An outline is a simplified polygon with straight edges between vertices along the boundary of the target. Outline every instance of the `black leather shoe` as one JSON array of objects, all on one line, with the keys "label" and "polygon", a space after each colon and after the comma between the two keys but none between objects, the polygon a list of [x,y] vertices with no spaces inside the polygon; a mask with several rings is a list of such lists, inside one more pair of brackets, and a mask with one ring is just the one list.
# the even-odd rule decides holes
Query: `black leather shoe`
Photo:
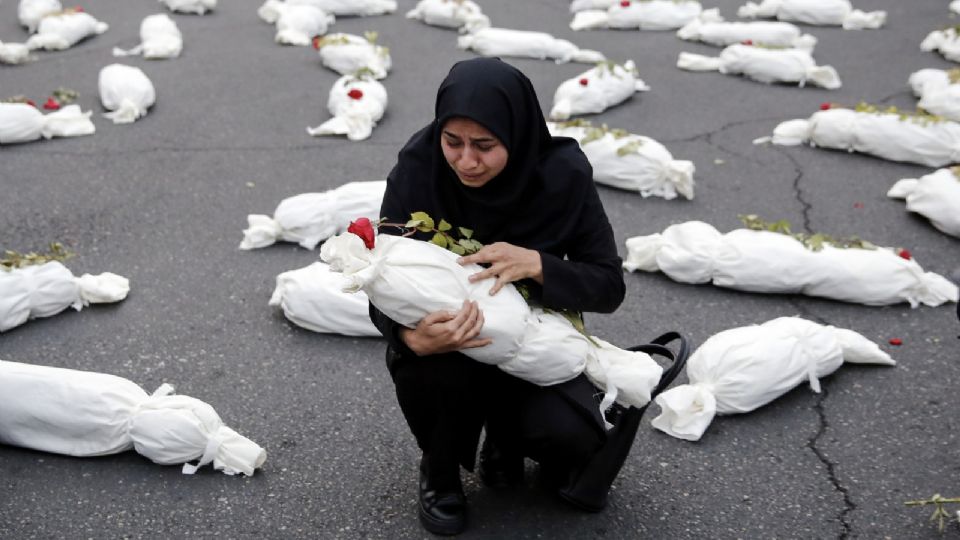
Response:
[{"label": "black leather shoe", "polygon": [[523,457],[518,455],[512,456],[504,454],[487,436],[481,448],[478,469],[479,476],[484,485],[497,489],[515,487],[523,482],[524,472],[524,464]]},{"label": "black leather shoe", "polygon": [[457,486],[451,489],[437,489],[431,482],[425,467],[421,465],[419,484],[419,516],[421,523],[426,530],[436,535],[453,535],[461,533],[466,528],[466,500],[461,487]]}]

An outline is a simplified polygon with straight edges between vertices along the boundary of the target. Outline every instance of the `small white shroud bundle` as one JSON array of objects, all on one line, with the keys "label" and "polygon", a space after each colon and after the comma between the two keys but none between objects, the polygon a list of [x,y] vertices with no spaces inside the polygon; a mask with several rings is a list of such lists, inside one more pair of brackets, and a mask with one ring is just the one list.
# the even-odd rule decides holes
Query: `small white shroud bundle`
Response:
[{"label": "small white shroud bundle", "polygon": [[935,51],[939,52],[947,59],[956,62],[960,62],[960,35],[955,27],[951,27],[944,30],[939,30],[931,32],[921,43],[920,48],[924,51]]},{"label": "small white shroud bundle", "polygon": [[752,292],[801,294],[875,306],[909,302],[912,308],[920,305],[937,306],[947,302],[958,302],[958,287],[939,274],[924,271],[915,260],[902,258],[894,249],[881,247],[872,249],[838,248],[826,243],[817,251],[808,248],[800,241],[788,235],[764,230],[739,229],[723,234],[707,223],[695,220],[667,227],[663,233],[629,238],[626,242],[628,254],[623,266],[628,270],[661,271],[675,281],[695,284],[711,282],[717,286]]},{"label": "small white shroud bundle", "polygon": [[905,199],[907,210],[920,214],[929,219],[935,228],[949,235],[960,238],[960,179],[958,175],[959,169],[942,169],[917,179],[908,178],[902,179],[895,183],[887,193],[888,197],[899,199]]},{"label": "small white shroud bundle", "polygon": [[476,3],[470,0],[420,0],[414,8],[405,14],[408,19],[420,20],[429,25],[459,29],[463,32],[476,30],[490,26],[490,20]]},{"label": "small white shroud bundle", "polygon": [[561,83],[555,92],[553,106],[548,117],[554,120],[565,120],[574,115],[598,113],[627,100],[637,91],[647,91],[651,88],[639,77],[633,60],[629,60],[622,65],[611,62],[602,62],[595,67]]},{"label": "small white shroud bundle", "polygon": [[909,83],[915,95],[920,98],[917,107],[936,115],[955,121],[960,121],[960,67],[952,70],[928,69],[922,69],[910,74]]},{"label": "small white shroud bundle", "polygon": [[699,440],[717,414],[733,414],[750,412],[776,399],[802,383],[809,382],[812,391],[819,393],[821,389],[819,379],[835,372],[843,363],[870,364],[893,366],[896,362],[875,344],[857,332],[819,324],[797,317],[781,317],[762,324],[735,328],[723,331],[707,339],[690,357],[685,366],[689,383],[671,388],[654,399],[662,411],[652,422],[652,426],[674,437],[691,441]]},{"label": "small white shroud bundle", "polygon": [[159,0],[169,9],[174,12],[198,14],[203,16],[206,12],[213,11],[217,4],[217,0]]},{"label": "small white shroud bundle", "polygon": [[24,43],[6,43],[0,42],[0,63],[13,65],[27,62],[30,58],[30,49]]},{"label": "small white shroud bundle", "polygon": [[30,36],[25,44],[30,50],[42,49],[49,50],[63,50],[71,47],[85,38],[106,32],[109,27],[106,23],[99,21],[87,13],[68,10],[59,13],[44,16],[40,21],[36,34]]},{"label": "small white shroud bundle", "polygon": [[47,263],[0,271],[0,332],[7,331],[32,319],[53,316],[70,307],[78,311],[92,303],[114,303],[125,299],[129,291],[129,282],[126,278],[108,272],[97,275],[85,274],[78,278],[59,262],[53,261]]},{"label": "small white shroud bundle", "polygon": [[384,114],[388,101],[386,89],[382,84],[370,77],[359,75],[346,75],[338,79],[330,90],[327,107],[333,118],[314,128],[308,127],[307,131],[311,136],[334,135],[345,135],[351,140],[362,140],[370,137],[373,129]]},{"label": "small white shroud bundle", "polygon": [[248,229],[243,230],[244,236],[239,249],[248,250],[269,246],[279,240],[298,243],[306,249],[312,249],[318,244],[336,234],[346,231],[351,221],[361,217],[366,217],[373,221],[377,220],[386,186],[386,181],[350,182],[327,192],[301,194],[282,200],[275,210],[273,217],[255,214],[248,215]]},{"label": "small white shroud bundle", "polygon": [[[154,462],[162,465],[183,464],[183,474],[192,474],[200,467],[212,462],[214,468],[230,475],[242,473],[251,477],[267,458],[265,450],[225,425],[211,405],[192,397],[173,395],[174,387],[164,383],[151,396],[130,380],[108,374],[19,363],[0,360],[0,442],[41,451],[80,457],[111,455],[132,449]],[[196,466],[187,462],[199,460]]]},{"label": "small white shroud bundle", "polygon": [[628,133],[622,130],[594,127],[587,122],[580,120],[566,123],[547,122],[552,136],[562,136],[576,139],[592,167],[594,180],[598,183],[622,189],[639,192],[643,197],[656,196],[669,200],[681,195],[688,200],[694,198],[694,163],[686,160],[675,160],[668,150],[658,142],[648,137]]},{"label": "small white shroud bundle", "polygon": [[725,47],[719,57],[711,57],[685,52],[680,53],[677,63],[678,68],[691,71],[718,71],[725,74],[743,75],[751,79],[765,83],[795,83],[802,88],[808,82],[827,89],[836,89],[842,85],[837,72],[832,66],[818,66],[807,50],[791,48],[770,48],[745,44],[735,44]]},{"label": "small white shroud bundle", "polygon": [[696,18],[702,12],[702,5],[696,0],[628,0],[611,3],[606,9],[578,10],[569,26],[572,30],[607,29],[670,30],[680,28]]},{"label": "small white shroud bundle", "polygon": [[939,167],[960,162],[960,123],[909,115],[903,118],[899,112],[863,112],[842,108],[832,108],[816,112],[808,119],[796,119],[783,122],[776,126],[771,136],[754,139],[754,144],[772,143],[777,145],[792,146],[808,143],[813,146],[866,153],[889,160],[914,163],[931,167]]},{"label": "small white shroud bundle", "polygon": [[281,307],[287,319],[299,326],[315,332],[337,334],[349,336],[380,336],[380,333],[370,320],[367,295],[362,292],[348,293],[343,290],[350,284],[342,274],[331,272],[328,265],[322,262],[316,262],[306,267],[282,273],[276,278],[276,287],[268,305]]},{"label": "small white shroud bundle", "polygon": [[458,256],[434,244],[403,237],[378,235],[373,250],[367,249],[359,237],[349,232],[329,239],[321,248],[321,259],[331,265],[331,270],[342,273],[349,283],[348,292],[363,290],[374,306],[399,324],[412,328],[427,314],[441,310],[458,311],[465,300],[476,301],[484,315],[484,325],[479,337],[493,339],[488,346],[461,351],[479,362],[495,365],[507,373],[542,386],[562,383],[585,371],[588,378],[607,394],[600,408],[604,410],[614,402],[639,407],[649,402],[651,392],[661,378],[662,368],[645,353],[625,351],[595,338],[596,344],[580,333],[561,314],[539,308],[530,308],[515,287],[509,284],[492,297],[488,294],[495,280],[490,278],[470,284],[468,277],[482,270],[478,264],[462,265],[457,263]]},{"label": "small white shroud bundle", "polygon": [[60,0],[20,0],[18,7],[18,17],[21,25],[27,28],[29,34],[35,32],[40,21],[45,15],[61,12],[63,8]]},{"label": "small white shroud bundle", "polygon": [[288,3],[309,3],[315,5],[323,10],[336,16],[372,16],[389,14],[397,10],[397,4],[395,0],[288,0]]},{"label": "small white shroud bundle", "polygon": [[738,9],[738,16],[745,18],[776,18],[783,21],[799,22],[813,25],[832,26],[841,26],[845,29],[876,29],[882,27],[886,19],[886,11],[865,12],[853,8],[849,0],[762,0],[759,4],[754,2],[748,2]]},{"label": "small white shroud bundle", "polygon": [[677,36],[682,39],[692,41],[699,41],[718,46],[725,46],[748,41],[769,46],[788,47],[806,50],[812,52],[818,39],[809,34],[802,34],[800,29],[795,25],[787,22],[771,21],[736,22],[725,22],[717,9],[713,8],[702,12],[700,16],[677,31]]},{"label": "small white shroud bundle", "polygon": [[375,79],[384,79],[393,65],[388,48],[376,44],[376,33],[368,33],[366,37],[342,33],[333,33],[320,38],[315,38],[312,45],[317,49],[323,65],[342,75],[348,75],[353,74],[362,69],[369,70]]},{"label": "small white shroud bundle", "polygon": [[104,117],[110,119],[116,124],[126,124],[131,123],[146,115],[149,108],[155,103],[156,93],[152,83],[142,70],[136,67],[119,64],[111,64],[101,69],[98,82],[101,101],[104,107],[113,112],[105,113]]},{"label": "small white shroud bundle", "polygon": [[569,41],[556,38],[548,33],[497,28],[481,28],[458,38],[458,48],[473,50],[482,56],[495,57],[501,56],[524,57],[539,59],[553,59],[558,63],[565,63],[571,61],[585,63],[597,63],[605,60],[604,55],[597,51],[581,49]]},{"label": "small white shroud bundle", "polygon": [[115,47],[113,51],[113,56],[121,56],[142,55],[148,59],[155,59],[174,58],[179,56],[183,47],[182,35],[175,22],[167,14],[161,13],[144,17],[140,27],[140,34],[141,44],[131,49],[126,50]]},{"label": "small white shroud bundle", "polygon": [[264,21],[275,24],[277,32],[275,36],[275,43],[299,46],[310,46],[312,38],[325,34],[328,30],[329,26],[335,22],[335,16],[317,6],[315,2],[282,2],[278,0],[267,0],[258,10],[258,14]]},{"label": "small white shroud bundle", "polygon": [[34,141],[42,138],[49,139],[55,137],[71,137],[94,134],[96,128],[90,119],[91,111],[82,112],[79,105],[74,104],[63,107],[59,110],[45,115],[35,107],[24,103],[0,103],[0,145]]}]

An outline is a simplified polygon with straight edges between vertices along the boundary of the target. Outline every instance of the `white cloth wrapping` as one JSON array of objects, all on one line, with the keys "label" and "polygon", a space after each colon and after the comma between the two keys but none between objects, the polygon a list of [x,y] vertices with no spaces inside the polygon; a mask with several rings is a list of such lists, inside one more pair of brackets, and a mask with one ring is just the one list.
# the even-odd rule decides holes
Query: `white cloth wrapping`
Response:
[{"label": "white cloth wrapping", "polygon": [[273,217],[255,214],[248,215],[248,228],[243,231],[244,237],[238,249],[247,250],[269,246],[279,240],[298,243],[306,249],[312,249],[321,242],[346,230],[350,222],[360,217],[366,217],[373,222],[383,216],[378,216],[386,186],[385,180],[384,181],[352,182],[325,192],[301,194],[282,200],[275,210]]},{"label": "white cloth wrapping", "polygon": [[334,116],[317,127],[308,127],[307,132],[312,136],[335,135],[345,135],[351,140],[363,140],[369,138],[374,128],[385,112],[388,102],[386,88],[378,81],[346,74],[335,82],[329,93],[327,109]]},{"label": "white cloth wrapping", "polygon": [[687,283],[712,283],[717,286],[752,292],[801,294],[875,306],[909,302],[912,308],[920,305],[937,306],[947,302],[958,302],[958,287],[939,274],[924,271],[914,259],[903,259],[892,248],[846,249],[825,245],[818,251],[810,250],[793,237],[775,232],[739,229],[723,234],[707,223],[694,221],[668,226],[661,234],[633,237],[626,240],[628,255],[622,266],[628,270],[661,271],[675,281]]},{"label": "white cloth wrapping", "polygon": [[181,32],[174,21],[164,13],[146,16],[141,23],[140,30],[141,43],[132,49],[126,50],[115,47],[112,52],[114,56],[129,56],[142,54],[144,58],[153,59],[175,58],[180,55],[183,45]]},{"label": "white cloth wrapping", "polygon": [[677,36],[682,39],[692,41],[699,41],[713,45],[723,47],[746,41],[772,46],[789,47],[806,50],[812,52],[818,39],[809,34],[803,34],[797,26],[791,23],[778,21],[726,22],[715,8],[704,10],[699,16],[677,31]]},{"label": "white cloth wrapping", "polygon": [[849,0],[763,0],[759,3],[748,2],[738,9],[738,16],[744,18],[776,18],[783,21],[799,22],[813,25],[832,26],[841,26],[845,29],[876,29],[882,27],[886,20],[886,11],[865,12],[853,8]]},{"label": "white cloth wrapping", "polygon": [[30,319],[47,317],[55,315],[70,307],[79,310],[92,303],[113,303],[123,300],[129,292],[129,281],[125,278],[109,272],[96,275],[85,274],[78,278],[60,262],[52,261],[39,265],[34,265],[7,270],[0,270],[0,332],[6,331],[25,323]]},{"label": "white cloth wrapping", "polygon": [[[80,457],[110,455],[133,449],[153,462],[164,465],[183,464],[183,474],[192,474],[201,466],[212,463],[214,468],[230,475],[241,473],[250,476],[265,462],[265,450],[225,425],[211,405],[192,397],[172,395],[173,387],[165,383],[150,396],[131,380],[108,374],[34,365],[0,360],[0,442],[41,451]],[[199,464],[186,463],[198,459]]]},{"label": "white cloth wrapping", "polygon": [[888,197],[906,200],[906,210],[922,215],[931,221],[932,225],[939,230],[949,235],[960,238],[960,179],[954,169],[941,169],[917,179],[907,178],[896,182],[887,193]]},{"label": "white cloth wrapping", "polygon": [[[920,98],[917,107],[933,114],[955,121],[960,121],[960,83],[951,81],[951,73],[945,70],[935,69],[922,69],[910,74],[909,83],[915,95]],[[952,76],[960,75],[959,71]]]},{"label": "white cloth wrapping", "polygon": [[336,16],[372,16],[390,14],[397,10],[397,2],[394,0],[293,0],[313,4],[325,11]]},{"label": "white cloth wrapping", "polygon": [[593,179],[598,183],[622,189],[639,192],[643,197],[656,196],[669,200],[681,195],[688,200],[694,198],[694,178],[695,166],[691,161],[675,159],[663,145],[651,138],[634,134],[623,134],[610,130],[603,130],[603,136],[583,142],[591,130],[597,128],[548,122],[548,127],[552,135],[570,137],[577,140],[593,169]]},{"label": "white cloth wrapping", "polygon": [[597,51],[582,49],[570,42],[542,32],[517,30],[498,28],[481,28],[458,38],[458,48],[472,50],[483,56],[494,56],[523,57],[539,59],[552,59],[559,63],[565,63],[571,61],[585,63],[597,63],[605,60],[604,55]]},{"label": "white cloth wrapping", "polygon": [[655,401],[662,411],[652,422],[652,426],[674,437],[691,441],[699,440],[717,414],[733,414],[750,412],[776,399],[802,383],[809,382],[812,390],[819,393],[821,389],[819,379],[834,372],[844,363],[895,365],[895,361],[875,344],[857,332],[819,324],[796,317],[781,317],[762,324],[729,329],[710,337],[691,355],[686,365],[689,383],[674,387],[660,394]]},{"label": "white cloth wrapping", "polygon": [[286,318],[298,326],[315,332],[337,334],[349,336],[380,336],[380,333],[370,320],[367,295],[361,291],[354,293],[348,293],[343,290],[349,283],[342,274],[331,272],[328,265],[322,262],[316,262],[306,267],[279,274],[276,279],[276,287],[269,302],[270,306],[281,307]]},{"label": "white cloth wrapping", "polygon": [[117,124],[129,124],[146,115],[149,108],[154,105],[156,98],[155,88],[150,80],[140,68],[119,64],[111,64],[101,69],[98,79],[98,86],[102,105],[111,112],[102,115]]},{"label": "white cloth wrapping", "polygon": [[0,63],[13,65],[25,63],[30,59],[30,49],[25,44],[21,43],[0,42]]},{"label": "white cloth wrapping", "polygon": [[622,64],[603,63],[561,83],[555,92],[549,117],[554,120],[565,120],[574,115],[600,113],[609,108],[625,101],[638,91],[647,91],[651,88],[639,77],[633,60],[629,60]]},{"label": "white cloth wrapping", "polygon": [[0,145],[35,141],[42,138],[49,139],[55,137],[71,137],[94,134],[96,128],[90,119],[92,111],[82,112],[79,105],[73,104],[63,107],[56,111],[45,115],[35,107],[24,103],[0,103]]},{"label": "white cloth wrapping", "polygon": [[903,119],[896,113],[882,113],[860,112],[849,109],[836,108],[816,112],[808,119],[796,119],[783,122],[776,126],[771,136],[754,139],[754,144],[772,143],[777,145],[792,146],[808,143],[812,146],[860,152],[890,160],[914,163],[931,167],[939,167],[960,162],[960,123],[949,121],[929,121],[921,119]]},{"label": "white cloth wrapping", "polygon": [[601,10],[581,10],[576,12],[569,28],[574,30],[607,29],[671,30],[680,28],[695,19],[702,12],[702,5],[696,0],[631,0],[625,4],[618,1]]},{"label": "white cloth wrapping", "polygon": [[317,49],[323,65],[342,75],[351,75],[364,68],[368,69],[376,79],[384,79],[393,65],[388,48],[377,44],[364,37],[343,33],[331,33],[315,41],[314,45]]},{"label": "white cloth wrapping", "polygon": [[956,14],[960,14],[960,0],[954,0],[950,2],[949,7],[950,11]]},{"label": "white cloth wrapping", "polygon": [[626,405],[641,406],[650,401],[650,393],[660,379],[663,369],[646,354],[622,350],[601,342],[599,348],[576,330],[561,314],[538,308],[531,309],[512,285],[506,286],[493,296],[488,293],[495,280],[490,278],[470,284],[468,277],[482,269],[476,264],[462,266],[456,262],[457,255],[431,243],[388,235],[377,236],[374,249],[368,250],[357,235],[346,233],[329,239],[321,248],[321,259],[331,265],[331,270],[342,273],[349,282],[348,291],[364,291],[374,306],[399,324],[412,328],[427,314],[442,310],[457,311],[465,300],[476,301],[484,315],[484,324],[479,337],[493,339],[489,345],[461,351],[477,361],[494,365],[512,375],[542,386],[557,384],[571,379],[585,370],[589,380],[607,393],[608,406],[615,400]]},{"label": "white cloth wrapping", "polygon": [[106,23],[99,21],[89,14],[84,12],[63,12],[59,14],[45,16],[40,20],[36,34],[29,37],[25,44],[30,50],[44,49],[49,50],[66,50],[85,38],[104,33],[110,26]]},{"label": "white cloth wrapping", "polygon": [[258,14],[263,20],[276,24],[275,43],[298,46],[309,46],[313,37],[327,33],[329,26],[335,22],[335,16],[322,9],[313,3],[287,2],[281,2],[277,0],[268,0],[258,9]]},{"label": "white cloth wrapping", "polygon": [[63,7],[59,0],[20,0],[18,7],[18,18],[21,25],[27,28],[28,33],[35,32],[41,19],[46,15],[62,11]]},{"label": "white cloth wrapping", "polygon": [[429,25],[459,29],[463,32],[471,31],[490,26],[490,19],[482,13],[481,7],[471,0],[420,0],[414,8],[406,13],[406,18],[419,20]]},{"label": "white cloth wrapping", "polygon": [[677,63],[678,68],[691,71],[718,71],[724,74],[743,75],[753,80],[765,83],[795,83],[802,88],[808,82],[827,89],[836,89],[842,85],[837,71],[831,66],[817,66],[809,51],[800,49],[773,49],[750,45],[734,44],[724,48],[719,57],[711,57],[685,52],[680,53]]},{"label": "white cloth wrapping", "polygon": [[617,3],[621,0],[572,0],[570,7],[570,12],[574,13],[587,10],[605,10],[616,3]]},{"label": "white cloth wrapping", "polygon": [[167,8],[174,12],[202,15],[215,9],[217,4],[217,0],[160,0]]},{"label": "white cloth wrapping", "polygon": [[943,30],[937,30],[929,33],[920,45],[921,50],[929,52],[936,51],[943,55],[945,58],[954,62],[960,62],[960,35],[954,27]]}]

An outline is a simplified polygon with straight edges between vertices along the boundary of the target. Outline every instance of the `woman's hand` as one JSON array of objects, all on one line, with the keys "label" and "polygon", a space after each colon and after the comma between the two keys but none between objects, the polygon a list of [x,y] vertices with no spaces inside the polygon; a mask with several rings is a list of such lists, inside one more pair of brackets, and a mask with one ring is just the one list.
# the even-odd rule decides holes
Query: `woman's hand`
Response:
[{"label": "woman's hand", "polygon": [[492,277],[496,278],[496,282],[489,292],[492,297],[506,284],[526,278],[531,278],[538,283],[543,284],[542,263],[539,251],[524,248],[504,242],[498,242],[484,247],[474,254],[462,257],[457,261],[462,265],[473,263],[485,263],[491,265],[486,269],[470,276],[470,281],[474,282]]},{"label": "woman's hand", "polygon": [[404,328],[400,329],[400,337],[411,350],[419,356],[431,355],[484,346],[493,342],[490,338],[477,339],[484,322],[483,315],[477,303],[465,300],[461,309],[456,312],[440,311],[429,314],[420,321],[414,329]]}]

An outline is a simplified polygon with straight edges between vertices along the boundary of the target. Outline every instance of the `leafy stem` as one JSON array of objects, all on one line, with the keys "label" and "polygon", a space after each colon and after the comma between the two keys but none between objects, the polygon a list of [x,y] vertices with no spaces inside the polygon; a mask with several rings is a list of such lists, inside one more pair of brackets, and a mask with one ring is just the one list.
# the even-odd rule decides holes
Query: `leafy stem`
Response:
[{"label": "leafy stem", "polygon": [[822,233],[809,234],[805,233],[793,233],[790,224],[787,220],[781,220],[774,222],[766,222],[755,214],[737,215],[747,229],[774,232],[789,236],[800,242],[808,249],[815,252],[822,250],[825,244],[837,248],[876,249],[877,245],[856,236],[838,238]]},{"label": "leafy stem", "polygon": [[10,250],[4,251],[3,256],[0,260],[0,270],[7,271],[28,266],[41,265],[53,261],[64,261],[74,256],[74,254],[65,250],[64,246],[59,242],[53,242],[49,244],[49,253],[44,253],[30,252],[25,254]]},{"label": "leafy stem", "polygon": [[929,504],[935,505],[935,509],[930,518],[931,521],[937,521],[939,532],[944,532],[947,523],[953,519],[945,507],[946,504],[960,504],[960,498],[944,498],[939,494],[934,494],[930,499],[924,500],[905,501],[906,506],[925,506]]}]

